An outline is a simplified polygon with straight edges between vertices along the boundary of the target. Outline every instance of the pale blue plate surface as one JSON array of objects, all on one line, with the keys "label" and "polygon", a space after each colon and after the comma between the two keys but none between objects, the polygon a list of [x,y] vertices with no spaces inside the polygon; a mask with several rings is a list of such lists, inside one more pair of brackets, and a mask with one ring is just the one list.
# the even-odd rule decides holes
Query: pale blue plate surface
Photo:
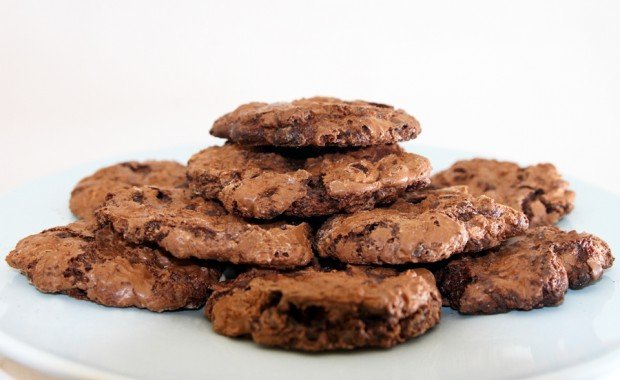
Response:
[{"label": "pale blue plate surface", "polygon": [[[564,304],[559,307],[489,316],[461,316],[446,308],[440,325],[426,335],[390,350],[372,350],[344,353],[311,355],[260,348],[247,341],[230,339],[214,334],[199,310],[158,314],[136,309],[113,309],[59,295],[42,295],[2,260],[0,264],[0,352],[28,365],[60,375],[97,378],[128,377],[155,379],[233,378],[246,377],[277,379],[310,378],[332,379],[439,378],[511,378],[528,376],[548,378],[590,378],[620,366],[620,295],[616,289],[618,270],[615,266],[595,285],[579,291],[568,291]],[[0,252],[7,254],[20,238],[52,226],[65,224],[73,220],[67,206],[70,191],[78,180],[101,166],[128,159],[171,158],[184,162],[197,148],[185,148],[116,158],[87,165],[34,182],[0,197]],[[572,186],[577,193],[576,210],[560,223],[562,228],[588,231],[604,238],[616,252],[620,245],[617,219],[620,214],[620,197],[573,179]],[[442,169],[457,159],[469,157],[464,153],[406,144],[431,159],[435,168]]]}]

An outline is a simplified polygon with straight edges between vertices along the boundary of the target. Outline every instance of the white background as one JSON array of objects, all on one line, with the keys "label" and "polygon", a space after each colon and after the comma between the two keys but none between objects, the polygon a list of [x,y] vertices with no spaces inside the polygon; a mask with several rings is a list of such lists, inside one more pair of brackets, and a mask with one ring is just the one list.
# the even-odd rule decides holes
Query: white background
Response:
[{"label": "white background", "polygon": [[551,161],[564,173],[614,190],[620,186],[618,141],[620,122],[620,1],[439,1],[419,3],[404,2],[324,1],[190,1],[0,1],[0,191],[77,164],[115,155],[179,145],[214,143],[207,133],[215,117],[251,100],[278,101],[319,94],[389,103],[408,110],[422,122],[423,130],[419,144],[458,148],[489,156],[526,162]]},{"label": "white background", "polygon": [[421,144],[464,149],[483,156],[515,160],[525,164],[543,161],[554,162],[563,173],[592,182],[613,191],[620,187],[618,138],[620,134],[620,1],[427,1],[422,3],[346,1],[182,1],[18,1],[0,1],[0,193],[31,180],[89,161],[122,154],[180,145],[213,144],[207,132],[215,118],[244,102],[289,100],[318,94],[388,103],[406,109],[422,122]]}]

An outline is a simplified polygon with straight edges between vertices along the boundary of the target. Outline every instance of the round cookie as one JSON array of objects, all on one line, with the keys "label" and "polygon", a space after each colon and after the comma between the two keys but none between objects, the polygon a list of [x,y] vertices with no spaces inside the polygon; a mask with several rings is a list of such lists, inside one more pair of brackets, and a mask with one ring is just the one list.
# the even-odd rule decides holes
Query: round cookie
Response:
[{"label": "round cookie", "polygon": [[341,212],[352,212],[395,201],[407,189],[416,189],[426,186],[429,182],[430,163],[426,158],[406,152],[396,145],[382,145],[343,152],[327,153],[306,157],[299,157],[272,150],[256,148],[246,148],[230,144],[219,147],[210,147],[194,155],[188,162],[188,178],[191,190],[207,199],[219,199],[228,211],[248,218],[269,219],[282,215],[301,217],[323,216]]},{"label": "round cookie", "polygon": [[570,289],[580,289],[591,284],[601,278],[604,270],[609,268],[613,265],[614,259],[610,248],[607,243],[598,237],[588,233],[579,233],[575,231],[563,231],[553,226],[543,226],[528,230],[525,234],[514,239],[514,244],[534,250],[543,247],[549,247],[555,253],[566,270]]},{"label": "round cookie", "polygon": [[600,278],[604,269],[612,265],[613,257],[607,244],[597,237],[585,233],[565,232],[553,227],[539,227],[530,229],[523,235],[509,240],[500,246],[482,255],[457,257],[439,269],[436,273],[439,288],[446,304],[462,313],[469,314],[494,314],[516,309],[525,310],[560,304],[568,287],[575,289],[581,288]]},{"label": "round cookie", "polygon": [[347,215],[337,215],[328,220],[318,231],[315,240],[315,246],[320,256],[334,258],[347,263],[371,265],[421,263],[429,263],[439,261],[461,252],[474,252],[497,246],[505,239],[522,233],[528,226],[527,220],[524,214],[509,207],[497,203],[487,196],[476,197],[467,193],[465,187],[455,187],[438,190],[422,191],[410,194],[387,208],[379,208]]},{"label": "round cookie", "polygon": [[95,209],[102,205],[108,193],[133,186],[148,185],[177,187],[186,184],[185,166],[173,161],[149,161],[139,162],[134,161],[121,163],[100,169],[93,174],[79,181],[71,193],[70,208],[74,215],[80,218],[91,218]]},{"label": "round cookie", "polygon": [[177,188],[161,188],[145,186],[121,190],[112,194],[102,207],[95,212],[101,224],[109,224],[126,239],[135,243],[146,243],[155,244],[179,258],[187,258],[191,257],[274,268],[290,268],[308,265],[313,256],[310,239],[311,229],[307,223],[292,224],[281,221],[270,223],[251,223],[233,215],[229,215],[219,203],[198,197],[192,197],[189,190]]},{"label": "round cookie", "polygon": [[184,308],[200,308],[204,303],[209,293],[209,288],[218,282],[221,271],[209,264],[176,259],[159,250],[126,242],[109,228],[100,228],[83,221],[79,221],[66,226],[49,229],[21,240],[6,259],[9,265],[21,271],[38,290],[47,293],[63,293],[78,299],[87,299],[106,306],[123,307],[133,306],[159,312]]},{"label": "round cookie", "polygon": [[471,160],[459,161],[455,163],[448,169],[438,173],[432,177],[432,185],[441,187],[459,185],[465,185],[469,187],[469,192],[475,195],[486,195],[501,203],[523,211],[528,217],[530,221],[530,226],[551,225],[558,221],[572,210],[575,195],[573,191],[568,190],[569,183],[564,181],[552,164],[540,164],[527,167],[519,167],[516,163],[476,158]]},{"label": "round cookie", "polygon": [[319,271],[311,269],[293,273],[253,272],[243,274],[235,280],[219,284],[205,306],[205,313],[217,333],[231,337],[250,336],[257,344],[306,351],[345,350],[366,347],[390,347],[422,334],[439,322],[441,311],[441,299],[431,273],[424,269],[409,270],[400,274],[387,275],[385,270],[376,271],[352,268],[346,271]]},{"label": "round cookie", "polygon": [[393,143],[413,139],[422,131],[417,120],[402,110],[395,110],[392,106],[362,101],[345,101],[335,98],[315,97],[286,103],[281,102],[271,104],[256,102],[243,105],[216,120],[211,130],[213,136],[225,138],[240,145],[259,146],[302,147],[307,146],[324,147],[328,146],[347,147],[358,147]]}]

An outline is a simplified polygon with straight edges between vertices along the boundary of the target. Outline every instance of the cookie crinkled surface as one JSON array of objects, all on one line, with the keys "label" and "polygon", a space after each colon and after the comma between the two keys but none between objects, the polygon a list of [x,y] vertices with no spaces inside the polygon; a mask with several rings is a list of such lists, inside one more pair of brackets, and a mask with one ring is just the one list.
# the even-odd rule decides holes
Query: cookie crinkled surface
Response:
[{"label": "cookie crinkled surface", "polygon": [[72,191],[70,201],[70,210],[79,218],[92,219],[94,210],[103,204],[108,194],[117,191],[135,186],[148,185],[174,187],[180,187],[186,184],[186,167],[174,161],[152,161],[133,161],[120,163],[99,169],[95,173],[80,180]]},{"label": "cookie crinkled surface", "polygon": [[447,304],[463,313],[470,314],[488,314],[499,313],[517,309],[524,310],[557,305],[561,303],[568,288],[578,289],[586,286],[601,278],[603,270],[612,266],[614,258],[608,245],[601,239],[588,233],[566,232],[554,227],[541,226],[527,230],[525,234],[508,240],[498,248],[476,255],[455,258],[442,266],[436,273],[438,285]]},{"label": "cookie crinkled surface", "polygon": [[393,202],[408,189],[421,188],[429,184],[430,164],[426,158],[405,151],[396,145],[383,145],[346,151],[315,154],[301,157],[284,153],[278,150],[259,148],[247,148],[229,144],[221,147],[210,147],[194,155],[188,162],[188,177],[190,188],[197,194],[209,199],[219,199],[228,211],[249,218],[270,219],[282,215],[301,217],[323,216],[341,212],[351,212]]},{"label": "cookie crinkled surface", "polygon": [[551,225],[557,222],[572,210],[575,196],[574,192],[568,189],[569,184],[560,175],[554,165],[548,163],[522,167],[512,162],[476,158],[469,160],[458,161],[449,168],[436,174],[432,178],[432,185],[442,187],[460,185],[467,185],[471,193],[475,195],[486,195],[501,203],[522,211],[528,216],[531,226]]},{"label": "cookie crinkled surface", "polygon": [[210,287],[219,281],[221,272],[218,267],[206,262],[199,263],[192,261],[175,259],[163,251],[127,242],[109,228],[97,226],[89,222],[79,221],[66,226],[49,229],[21,240],[6,259],[10,266],[20,270],[36,288],[45,293],[62,293],[78,299],[87,299],[106,306],[123,307],[133,306],[159,312],[184,308],[199,308],[204,304],[209,294]]},{"label": "cookie crinkled surface", "polygon": [[408,194],[402,199],[387,208],[379,208],[347,215],[338,215],[331,218],[318,230],[315,245],[320,256],[334,258],[347,263],[372,265],[422,263],[430,263],[446,259],[455,254],[478,251],[499,245],[504,239],[520,234],[529,226],[524,214],[507,206],[502,205],[485,196],[468,195],[466,187],[452,187],[438,190],[423,191]]},{"label": "cookie crinkled surface", "polygon": [[179,258],[190,258],[207,259],[239,264],[245,264],[276,268],[291,268],[307,265],[312,258],[311,237],[311,228],[306,222],[290,223],[283,221],[264,223],[251,222],[230,214],[217,202],[194,196],[186,189],[142,186],[124,189],[112,194],[103,206],[96,211],[97,218],[101,224],[109,224],[126,239],[137,244],[155,244]]},{"label": "cookie crinkled surface", "polygon": [[415,138],[421,131],[418,121],[411,115],[387,105],[362,101],[344,101],[336,98],[322,97],[314,97],[290,102],[268,103],[256,102],[245,104],[216,120],[211,130],[211,134],[241,145],[258,146],[304,147],[308,146],[323,147],[333,146],[340,147],[357,147],[395,143]]}]

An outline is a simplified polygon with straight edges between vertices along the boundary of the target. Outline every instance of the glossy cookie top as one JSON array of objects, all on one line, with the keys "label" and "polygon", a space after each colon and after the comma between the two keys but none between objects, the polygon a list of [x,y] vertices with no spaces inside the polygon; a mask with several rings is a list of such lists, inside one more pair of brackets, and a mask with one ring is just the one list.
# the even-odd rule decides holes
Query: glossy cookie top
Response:
[{"label": "glossy cookie top", "polygon": [[103,204],[108,194],[116,191],[134,186],[149,185],[175,187],[183,186],[186,182],[185,166],[173,161],[146,161],[142,162],[132,161],[117,164],[100,169],[91,175],[80,180],[71,193],[70,208],[74,215],[80,218],[92,218],[94,210]]},{"label": "glossy cookie top", "polygon": [[474,314],[488,314],[504,312],[516,309],[525,310],[556,305],[562,302],[568,287],[575,289],[581,288],[599,279],[603,275],[603,270],[610,267],[614,260],[608,245],[599,238],[587,233],[565,232],[553,227],[542,226],[527,230],[525,234],[508,240],[499,247],[479,255],[466,256],[453,259],[436,272],[439,287],[447,304],[463,313]]},{"label": "glossy cookie top", "polygon": [[63,293],[79,299],[87,299],[106,306],[125,307],[133,306],[154,311],[160,311],[184,308],[197,308],[204,304],[209,293],[209,288],[219,280],[220,270],[210,264],[177,259],[160,250],[127,242],[107,227],[99,227],[87,222],[79,221],[66,226],[53,228],[22,239],[6,259],[9,265],[21,271],[38,290],[48,293]]},{"label": "glossy cookie top", "polygon": [[413,139],[422,131],[417,120],[402,110],[396,110],[392,106],[362,101],[344,101],[336,98],[314,97],[290,102],[268,103],[255,102],[243,105],[216,120],[211,130],[212,135],[224,138],[241,145],[258,146],[303,147],[309,146],[322,147],[330,146],[343,147],[358,147],[393,143]]},{"label": "glossy cookie top", "polygon": [[464,185],[469,186],[469,192],[475,195],[486,195],[501,203],[522,211],[528,216],[531,226],[552,225],[573,209],[575,193],[568,189],[569,184],[560,175],[553,164],[541,164],[525,167],[519,167],[516,163],[476,158],[471,160],[458,161],[449,168],[432,176],[432,185],[441,187],[445,186]]},{"label": "glossy cookie top", "polygon": [[228,211],[249,218],[270,219],[282,214],[299,217],[321,216],[372,208],[376,205],[393,202],[407,190],[420,188],[429,184],[430,162],[425,158],[405,151],[396,145],[383,145],[351,150],[300,156],[277,150],[256,148],[246,148],[231,144],[220,147],[210,147],[194,155],[188,162],[188,178],[191,190],[208,199],[219,199]]},{"label": "glossy cookie top", "polygon": [[267,223],[258,223],[245,220],[237,216],[229,214],[217,201],[207,200],[192,195],[188,189],[143,186],[124,189],[112,194],[102,207],[95,212],[101,224],[109,224],[126,239],[138,244],[155,244],[179,258],[195,258],[275,268],[289,268],[308,265],[312,257],[310,237],[311,230],[307,223],[289,223],[282,221]]},{"label": "glossy cookie top", "polygon": [[466,252],[474,252],[497,246],[505,239],[522,233],[528,226],[527,220],[524,214],[507,206],[498,203],[486,196],[475,196],[468,194],[465,187],[449,188],[408,193],[405,197],[389,207],[357,212],[349,215],[337,215],[328,220],[318,231],[315,241],[316,249],[322,257],[331,257],[347,263],[371,265],[420,263],[430,263],[446,259],[455,254]]}]

